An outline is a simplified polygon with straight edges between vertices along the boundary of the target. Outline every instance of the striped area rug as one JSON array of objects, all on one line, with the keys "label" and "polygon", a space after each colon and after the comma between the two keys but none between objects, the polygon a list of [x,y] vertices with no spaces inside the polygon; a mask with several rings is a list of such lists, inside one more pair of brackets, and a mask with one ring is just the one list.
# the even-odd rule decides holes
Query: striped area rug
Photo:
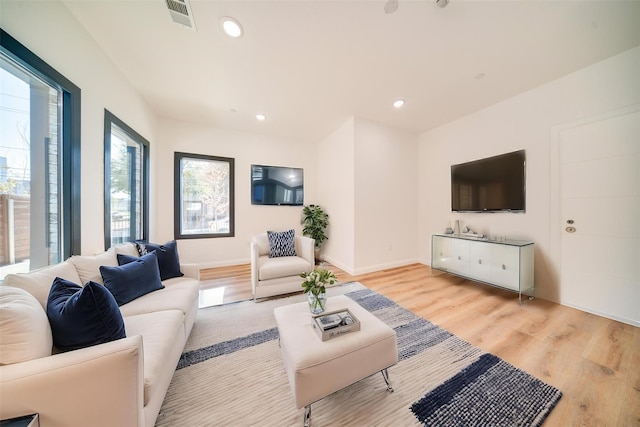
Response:
[{"label": "striped area rug", "polygon": [[[493,355],[488,354],[424,319],[399,306],[385,297],[355,282],[328,289],[329,296],[345,294],[396,330],[400,363],[388,370],[395,393],[388,393],[382,375],[376,374],[329,396],[312,405],[312,423],[313,427],[330,426],[540,426],[561,397],[561,392]],[[306,294],[255,303],[251,301],[201,309],[158,417],[156,426],[302,426],[303,410],[296,409],[282,363],[273,311],[277,306],[306,301]]]}]

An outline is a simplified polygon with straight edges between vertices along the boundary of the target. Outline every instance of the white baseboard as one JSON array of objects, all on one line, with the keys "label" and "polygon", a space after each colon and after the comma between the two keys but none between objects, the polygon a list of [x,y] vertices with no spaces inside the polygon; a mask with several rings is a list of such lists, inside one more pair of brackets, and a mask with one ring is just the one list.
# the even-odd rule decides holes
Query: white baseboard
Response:
[{"label": "white baseboard", "polygon": [[351,267],[345,265],[334,259],[329,256],[322,256],[322,260],[327,262],[332,265],[342,270],[351,275],[365,274],[374,272],[386,269],[395,268],[418,263],[422,263],[417,259],[399,260],[386,263],[361,267],[354,269]]},{"label": "white baseboard", "polygon": [[198,270],[201,270],[210,268],[225,267],[241,265],[250,264],[250,260],[248,257],[247,259],[229,260],[218,262],[197,263]]}]

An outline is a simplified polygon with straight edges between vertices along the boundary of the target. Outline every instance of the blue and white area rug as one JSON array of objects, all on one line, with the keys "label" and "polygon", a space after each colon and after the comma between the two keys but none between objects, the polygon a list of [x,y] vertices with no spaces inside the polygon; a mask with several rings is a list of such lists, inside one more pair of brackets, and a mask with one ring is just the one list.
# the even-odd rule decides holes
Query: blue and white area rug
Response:
[{"label": "blue and white area rug", "polygon": [[[330,295],[345,294],[396,330],[400,363],[388,370],[395,393],[388,393],[382,375],[374,375],[331,395],[312,405],[312,423],[314,427],[335,426],[540,426],[562,396],[560,391],[493,355],[486,353],[358,283],[353,283],[330,288]],[[305,294],[257,303],[251,301],[201,309],[158,418],[156,426],[301,426],[303,411],[296,409],[281,359],[273,310],[277,306],[305,301]]]}]

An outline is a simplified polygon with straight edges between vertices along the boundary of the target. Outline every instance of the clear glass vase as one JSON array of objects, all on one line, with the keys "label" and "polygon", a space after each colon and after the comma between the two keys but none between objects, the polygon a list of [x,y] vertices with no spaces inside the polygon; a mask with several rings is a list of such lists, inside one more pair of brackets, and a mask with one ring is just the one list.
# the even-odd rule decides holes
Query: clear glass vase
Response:
[{"label": "clear glass vase", "polygon": [[319,293],[317,296],[310,292],[308,294],[308,301],[310,310],[312,314],[316,315],[321,313],[325,311],[326,305],[326,299],[327,301],[326,293]]}]

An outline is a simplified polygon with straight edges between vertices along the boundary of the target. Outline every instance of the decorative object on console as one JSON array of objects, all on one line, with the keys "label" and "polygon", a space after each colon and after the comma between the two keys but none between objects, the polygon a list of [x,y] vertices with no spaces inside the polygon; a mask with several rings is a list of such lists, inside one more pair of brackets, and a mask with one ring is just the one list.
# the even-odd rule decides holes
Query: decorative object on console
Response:
[{"label": "decorative object on console", "polygon": [[467,226],[465,226],[462,230],[462,235],[466,237],[476,238],[480,238],[478,239],[484,238],[484,236],[483,234],[479,234],[476,232],[472,230]]},{"label": "decorative object on console", "polygon": [[453,232],[454,235],[459,235],[460,233],[460,224],[459,220],[456,220],[455,222],[455,226]]},{"label": "decorative object on console", "polygon": [[271,258],[291,256],[296,256],[295,243],[295,229],[291,229],[283,232],[267,231],[267,235],[269,242],[269,257]]},{"label": "decorative object on console", "polygon": [[314,314],[318,314],[324,312],[326,305],[326,286],[336,284],[337,279],[334,273],[326,269],[315,269],[311,272],[303,273],[300,275],[304,280],[302,283],[303,292],[308,294],[308,299],[310,311]]},{"label": "decorative object on console", "polygon": [[316,263],[320,263],[320,252],[322,245],[328,238],[325,233],[326,228],[328,227],[329,215],[325,212],[321,206],[312,204],[303,208],[303,216],[302,220],[303,230],[302,229],[303,235],[315,239],[315,259]]}]

